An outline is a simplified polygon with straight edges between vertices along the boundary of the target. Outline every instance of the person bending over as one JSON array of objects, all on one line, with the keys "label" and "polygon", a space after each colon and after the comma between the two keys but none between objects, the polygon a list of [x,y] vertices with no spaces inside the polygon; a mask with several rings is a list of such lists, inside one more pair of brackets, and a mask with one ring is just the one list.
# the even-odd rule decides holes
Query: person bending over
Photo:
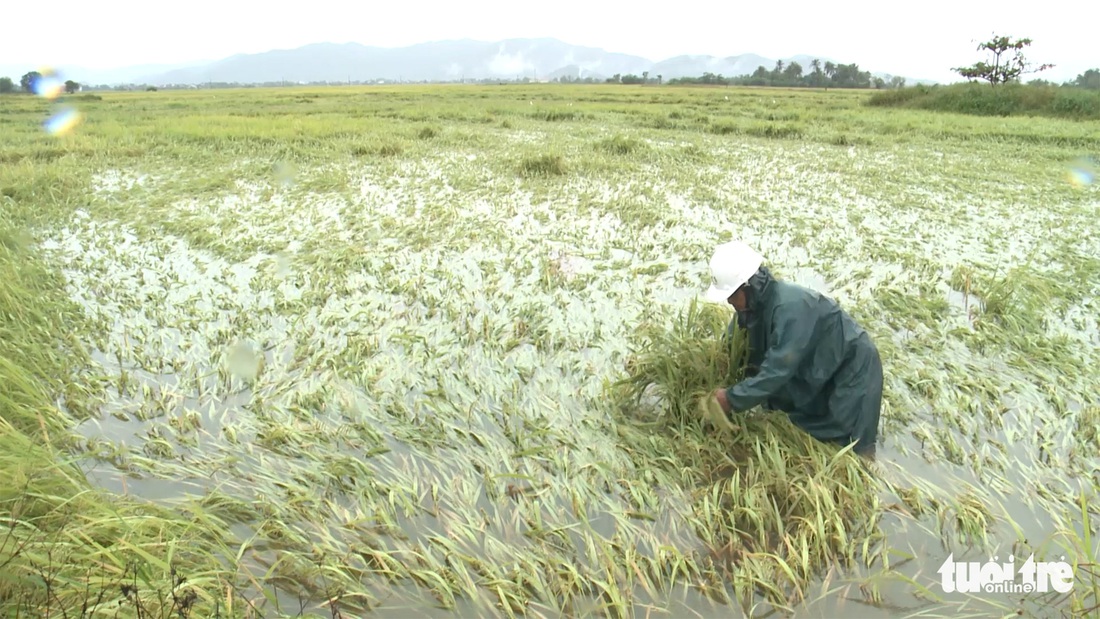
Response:
[{"label": "person bending over", "polygon": [[759,253],[738,240],[717,246],[710,263],[712,285],[704,296],[711,302],[730,304],[737,311],[726,334],[732,334],[734,328],[746,329],[749,351],[747,378],[736,384],[713,392],[725,413],[746,411],[758,405],[787,413],[792,422],[817,440],[845,446],[854,442],[853,452],[874,460],[883,391],[883,372],[879,352],[870,337],[835,301],[813,290],[774,278]]}]

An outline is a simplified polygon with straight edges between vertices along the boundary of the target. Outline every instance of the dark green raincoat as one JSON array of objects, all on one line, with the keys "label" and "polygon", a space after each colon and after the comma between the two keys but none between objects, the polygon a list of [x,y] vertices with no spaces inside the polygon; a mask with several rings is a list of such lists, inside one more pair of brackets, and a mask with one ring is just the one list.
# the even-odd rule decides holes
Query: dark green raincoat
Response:
[{"label": "dark green raincoat", "polygon": [[757,405],[787,413],[793,423],[818,440],[846,445],[858,440],[854,452],[873,455],[879,425],[883,378],[880,356],[868,334],[832,300],[811,290],[775,279],[765,266],[750,278],[746,288],[747,306],[730,324],[730,333],[736,326],[747,329],[749,349],[748,378],[726,390],[732,412],[746,411]]}]

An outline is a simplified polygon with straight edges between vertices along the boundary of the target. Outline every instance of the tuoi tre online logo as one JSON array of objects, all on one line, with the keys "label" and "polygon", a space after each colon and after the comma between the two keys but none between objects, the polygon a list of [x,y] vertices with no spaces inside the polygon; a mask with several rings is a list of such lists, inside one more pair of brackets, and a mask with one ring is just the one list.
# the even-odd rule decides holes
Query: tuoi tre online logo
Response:
[{"label": "tuoi tre online logo", "polygon": [[941,576],[941,584],[944,592],[975,593],[1024,593],[1056,591],[1062,593],[1067,593],[1073,588],[1074,578],[1072,566],[1064,561],[1064,555],[1060,561],[1035,561],[1033,553],[1017,570],[1015,566],[1015,557],[1010,555],[1007,563],[998,563],[998,556],[985,563],[954,561],[952,552],[937,571]]}]

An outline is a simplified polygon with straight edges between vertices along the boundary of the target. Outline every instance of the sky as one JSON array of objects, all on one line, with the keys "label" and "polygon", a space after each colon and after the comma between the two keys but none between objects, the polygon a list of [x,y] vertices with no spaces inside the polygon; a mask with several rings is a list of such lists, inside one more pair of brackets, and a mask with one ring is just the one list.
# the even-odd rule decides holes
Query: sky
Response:
[{"label": "sky", "polygon": [[569,43],[642,56],[655,61],[682,54],[737,55],[752,52],[772,59],[807,54],[860,65],[861,69],[945,82],[961,79],[950,69],[986,59],[975,47],[994,33],[1034,39],[1026,54],[1030,61],[1057,65],[1040,76],[1060,83],[1100,64],[1100,50],[1094,45],[1100,31],[1100,4],[1093,0],[1067,0],[979,2],[972,0],[925,0],[905,3],[844,0],[804,0],[736,2],[717,0],[680,0],[645,10],[636,3],[575,0],[535,3],[500,0],[399,0],[393,3],[316,0],[277,3],[224,0],[167,0],[160,2],[125,0],[22,2],[15,0],[0,9],[0,23],[7,25],[0,39],[0,65],[75,66],[99,69],[137,65],[182,63],[326,42],[396,47],[437,40],[467,38],[492,41],[509,38],[552,37]]}]

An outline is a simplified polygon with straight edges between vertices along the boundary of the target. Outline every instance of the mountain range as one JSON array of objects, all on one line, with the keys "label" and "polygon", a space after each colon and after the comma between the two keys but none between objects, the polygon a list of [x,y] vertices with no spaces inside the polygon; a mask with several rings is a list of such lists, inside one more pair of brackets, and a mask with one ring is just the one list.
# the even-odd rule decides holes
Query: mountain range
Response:
[{"label": "mountain range", "polygon": [[[753,54],[724,57],[700,55],[683,55],[655,62],[643,57],[570,44],[551,38],[513,39],[491,42],[466,39],[429,42],[398,48],[385,48],[352,43],[318,43],[291,49],[236,55],[220,60],[168,65],[133,66],[109,70],[96,70],[77,67],[57,67],[63,78],[89,85],[143,84],[156,86],[173,85],[198,85],[217,82],[249,84],[284,82],[292,83],[397,81],[402,82],[444,82],[470,80],[529,78],[536,81],[567,77],[604,79],[619,74],[661,76],[664,80],[700,76],[707,72],[731,77],[750,74],[760,66],[772,69],[778,60],[797,62],[808,72],[813,58],[840,64],[859,63],[859,59],[838,60],[810,55],[798,55],[781,59],[770,59]],[[30,68],[0,66],[0,76],[6,71],[16,80]],[[908,83],[935,83],[906,76]],[[894,75],[873,72],[874,76],[889,80]]]}]

